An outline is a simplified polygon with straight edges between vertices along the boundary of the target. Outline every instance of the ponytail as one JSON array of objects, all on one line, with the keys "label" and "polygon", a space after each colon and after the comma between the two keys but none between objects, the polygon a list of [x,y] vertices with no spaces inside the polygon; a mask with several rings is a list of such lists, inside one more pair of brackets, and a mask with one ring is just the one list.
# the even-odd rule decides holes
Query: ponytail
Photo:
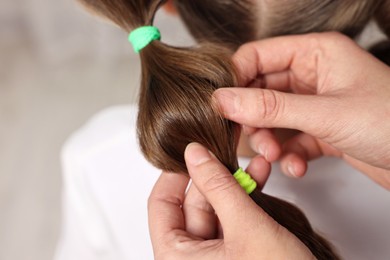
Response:
[{"label": "ponytail", "polygon": [[[145,46],[139,51],[142,65],[142,76],[137,125],[138,139],[143,153],[148,161],[158,168],[170,172],[187,173],[186,165],[184,159],[184,151],[187,145],[192,142],[197,142],[203,145],[208,149],[233,173],[238,169],[238,162],[236,153],[239,136],[239,127],[234,123],[223,118],[212,99],[212,94],[217,88],[235,86],[236,80],[234,68],[231,62],[232,51],[220,45],[202,42],[198,47],[190,48],[180,48],[169,46],[155,39]],[[328,243],[314,232],[304,214],[294,206],[281,200],[262,193],[257,187],[250,195],[268,214],[302,240],[318,259],[338,259]],[[80,0],[89,8],[98,13],[107,17],[128,32],[143,26],[152,26],[154,14],[164,1],[158,0]]]}]

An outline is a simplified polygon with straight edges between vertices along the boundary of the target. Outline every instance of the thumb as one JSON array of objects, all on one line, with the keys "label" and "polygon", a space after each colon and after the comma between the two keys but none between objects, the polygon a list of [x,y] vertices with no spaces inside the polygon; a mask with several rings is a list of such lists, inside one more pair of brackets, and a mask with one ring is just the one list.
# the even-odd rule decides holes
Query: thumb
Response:
[{"label": "thumb", "polygon": [[[199,144],[195,143],[191,143],[186,147],[185,156],[188,170],[193,182],[201,193],[203,194],[214,209],[222,226],[224,241],[227,244],[234,245],[234,249],[238,249],[247,248],[251,251],[257,251],[256,255],[260,258],[268,259],[272,253],[273,258],[282,259],[287,255],[299,255],[299,259],[303,259],[308,256],[313,259],[310,252],[306,246],[291,233],[281,226],[274,220],[248,196],[231,174],[209,151]],[[265,246],[261,250],[257,250],[259,245]],[[246,252],[238,252],[241,256]]]},{"label": "thumb", "polygon": [[334,123],[335,116],[334,109],[327,109],[334,107],[330,106],[334,102],[330,100],[330,97],[314,95],[303,95],[280,92],[274,90],[253,88],[222,88],[215,91],[213,96],[225,117],[240,124],[253,127],[262,128],[288,128],[300,130],[317,137],[322,137],[319,135],[326,134],[321,132],[330,129],[325,125]]},{"label": "thumb", "polygon": [[[185,158],[188,170],[194,184],[212,206],[216,212],[221,223],[222,227],[229,227],[228,231],[234,231],[234,226],[239,225],[242,230],[244,224],[252,225],[251,220],[259,218],[259,212],[267,215],[261,208],[257,206],[238,183],[226,167],[225,167],[204,147],[197,143],[190,143],[185,150]],[[226,234],[224,229],[225,236]]]}]

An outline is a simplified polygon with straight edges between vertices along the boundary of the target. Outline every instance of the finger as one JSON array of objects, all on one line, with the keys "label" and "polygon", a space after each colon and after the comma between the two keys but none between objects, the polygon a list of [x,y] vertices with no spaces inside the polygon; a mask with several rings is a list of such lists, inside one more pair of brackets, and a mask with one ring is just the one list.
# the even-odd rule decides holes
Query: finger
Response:
[{"label": "finger", "polygon": [[239,140],[236,152],[239,157],[246,157],[251,158],[258,154],[250,147],[249,136],[244,134],[243,133],[242,131],[241,131]]},{"label": "finger", "polygon": [[158,246],[157,242],[160,243],[163,241],[167,234],[174,230],[184,230],[185,228],[184,217],[181,208],[183,204],[185,195],[185,191],[189,181],[189,177],[183,174],[176,174],[163,172],[157,181],[152,191],[148,201],[148,216],[150,233],[153,245],[154,246]]},{"label": "finger", "polygon": [[301,79],[295,75],[300,73],[296,71],[287,70],[289,71],[275,73],[267,74],[263,76],[263,88],[268,89],[277,90],[277,91],[294,93],[303,94],[315,94],[317,91],[316,87],[317,85],[314,79],[309,77]]},{"label": "finger", "polygon": [[[240,224],[243,227],[252,224],[251,220],[258,217],[253,209],[260,209],[251,199],[237,182],[229,171],[206,149],[202,146],[196,143],[190,143],[185,150],[185,156],[187,167],[193,182],[214,208],[223,228],[224,227],[229,227],[229,232],[233,232],[238,231],[231,227],[235,227]],[[224,228],[224,235],[227,231]]]},{"label": "finger", "polygon": [[267,181],[271,171],[271,167],[270,163],[266,161],[264,157],[263,157],[259,155],[251,159],[251,160],[248,166],[245,171],[250,174],[252,178],[256,181],[257,184],[259,189],[263,189],[264,186],[266,182]]},{"label": "finger", "polygon": [[305,77],[298,77],[302,72],[294,68],[294,70],[287,70],[287,71],[271,73],[263,75],[262,76],[261,84],[255,84],[251,83],[247,88],[255,88],[270,89],[279,91],[284,92],[289,92],[303,94],[315,94],[317,90],[316,89],[316,82],[315,77],[307,77],[307,75],[301,75]]},{"label": "finger", "polygon": [[239,85],[240,87],[251,88],[271,89],[284,92],[292,92],[292,91],[295,87],[296,83],[300,83],[296,81],[295,82],[294,76],[289,69],[285,71],[272,73],[267,74],[259,75],[254,79],[246,85],[240,86],[242,85]]},{"label": "finger", "polygon": [[310,35],[289,36],[277,37],[245,44],[237,50],[233,57],[233,62],[237,70],[239,85],[241,87],[248,85],[252,80],[257,78],[258,75],[287,71],[298,61],[304,57],[306,68],[311,68],[311,70],[316,70],[316,56],[318,53],[312,51],[320,47],[317,40],[319,36],[315,34],[308,34]]},{"label": "finger", "polygon": [[254,133],[255,131],[256,133],[257,128],[244,125],[242,125],[242,131],[244,135],[250,135]]},{"label": "finger", "polygon": [[335,120],[335,115],[334,110],[338,100],[330,96],[299,95],[295,94],[279,92],[265,89],[239,88],[220,88],[214,92],[213,96],[219,106],[219,108],[225,117],[240,124],[260,128],[288,128],[300,130],[318,136],[322,134],[327,136],[330,128]]},{"label": "finger", "polygon": [[273,162],[280,158],[281,152],[281,146],[278,141],[277,139],[270,129],[268,129],[262,128],[253,133],[249,136],[249,143],[252,149],[259,154],[263,156],[269,162]]},{"label": "finger", "polygon": [[195,185],[191,184],[186,196],[183,206],[183,210],[185,218],[186,230],[189,233],[193,235],[207,240],[210,239],[215,239],[217,234],[217,219],[214,210],[211,205],[207,202],[206,198],[201,194]]},{"label": "finger", "polygon": [[290,71],[285,71],[283,72],[279,72],[263,75],[263,84],[264,88],[271,89],[284,92],[291,92],[291,86],[293,81],[290,79],[291,75]]},{"label": "finger", "polygon": [[308,165],[307,166],[307,161],[304,159],[298,154],[292,152],[288,152],[290,153],[287,153],[281,158],[280,163],[281,169],[283,173],[290,177],[296,178],[300,178],[304,176],[306,173]]},{"label": "finger", "polygon": [[283,172],[290,176],[295,177],[303,177],[307,169],[307,162],[314,159],[324,156],[341,156],[340,152],[331,146],[309,135],[302,133],[300,133],[284,143],[283,148],[282,147],[284,155],[281,161],[281,167]]}]

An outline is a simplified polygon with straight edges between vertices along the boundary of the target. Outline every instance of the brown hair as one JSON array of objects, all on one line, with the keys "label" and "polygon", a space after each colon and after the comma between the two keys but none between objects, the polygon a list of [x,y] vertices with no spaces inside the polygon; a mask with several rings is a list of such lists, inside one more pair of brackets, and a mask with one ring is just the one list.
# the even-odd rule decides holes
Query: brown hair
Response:
[{"label": "brown hair", "polygon": [[[198,142],[207,147],[231,172],[235,172],[238,167],[236,152],[238,140],[238,129],[233,122],[224,119],[213,104],[211,96],[216,88],[236,85],[236,77],[230,59],[232,51],[241,44],[256,37],[254,12],[250,0],[199,0],[195,1],[177,1],[176,5],[190,30],[200,41],[199,47],[189,48],[175,48],[155,40],[140,52],[142,67],[142,78],[139,102],[139,112],[137,124],[141,149],[147,159],[155,166],[166,171],[186,173],[187,171],[184,159],[184,150],[189,142]],[[250,195],[268,214],[298,237],[312,252],[318,259],[338,259],[328,242],[314,232],[304,214],[294,206],[284,201],[267,195],[257,189]],[[152,25],[155,13],[164,1],[158,0],[80,0],[90,9],[108,18],[128,32],[142,25]]]},{"label": "brown hair", "polygon": [[386,35],[390,38],[390,0],[325,0],[319,1],[305,0],[263,1],[255,7],[253,3],[257,0],[213,0],[181,1],[173,0],[183,20],[193,35],[200,41],[225,42],[237,47],[246,42],[258,39],[276,36],[294,34],[302,34],[311,32],[338,31],[351,37],[357,36],[371,19],[375,18],[380,27]]},{"label": "brown hair", "polygon": [[389,38],[390,36],[390,0],[381,0],[383,1],[378,1],[382,3],[381,4],[377,10],[376,9],[375,17],[378,23],[381,28]]}]

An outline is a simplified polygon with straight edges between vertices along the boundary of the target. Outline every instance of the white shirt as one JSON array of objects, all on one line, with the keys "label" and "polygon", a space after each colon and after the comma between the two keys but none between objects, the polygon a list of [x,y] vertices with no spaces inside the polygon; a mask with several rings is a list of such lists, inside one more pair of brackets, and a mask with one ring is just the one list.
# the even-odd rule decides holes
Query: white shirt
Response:
[{"label": "white shirt", "polygon": [[[143,157],[138,147],[135,128],[136,108],[132,106],[119,106],[107,109],[97,114],[79,130],[72,135],[64,146],[62,156],[64,186],[63,191],[63,216],[62,233],[55,260],[89,260],[154,259],[147,226],[147,198],[160,172],[149,164]],[[271,176],[265,187],[264,192],[294,203],[304,211],[314,228],[332,242],[344,259],[390,259],[390,193],[341,161],[334,158],[323,158],[310,163],[307,175],[302,180],[295,180],[282,175],[278,166],[274,164]],[[240,158],[240,165],[245,167],[249,160]]]}]

